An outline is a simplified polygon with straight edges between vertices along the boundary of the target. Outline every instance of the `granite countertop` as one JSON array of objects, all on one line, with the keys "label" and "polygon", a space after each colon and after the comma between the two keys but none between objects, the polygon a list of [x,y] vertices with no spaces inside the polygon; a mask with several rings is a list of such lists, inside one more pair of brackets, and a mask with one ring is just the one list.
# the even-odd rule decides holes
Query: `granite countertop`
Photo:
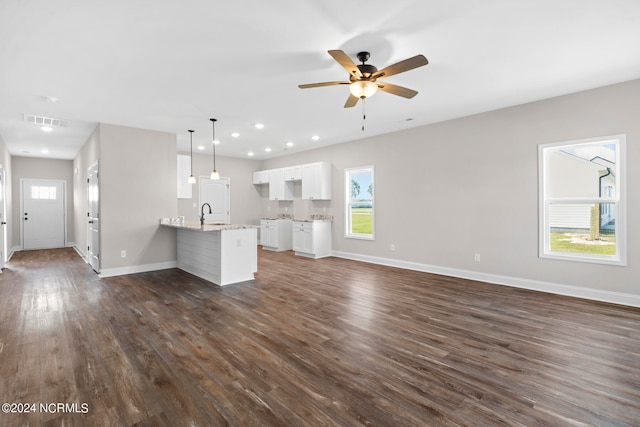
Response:
[{"label": "granite countertop", "polygon": [[294,221],[299,222],[330,222],[333,220],[333,216],[329,215],[311,215],[311,217],[309,218],[294,218]]},{"label": "granite countertop", "polygon": [[260,227],[255,225],[239,224],[230,224],[210,223],[206,223],[202,225],[198,222],[190,222],[188,221],[183,223],[161,223],[161,225],[168,227],[196,231],[202,231],[206,232],[211,231],[216,231],[231,230],[253,228],[258,228]]}]

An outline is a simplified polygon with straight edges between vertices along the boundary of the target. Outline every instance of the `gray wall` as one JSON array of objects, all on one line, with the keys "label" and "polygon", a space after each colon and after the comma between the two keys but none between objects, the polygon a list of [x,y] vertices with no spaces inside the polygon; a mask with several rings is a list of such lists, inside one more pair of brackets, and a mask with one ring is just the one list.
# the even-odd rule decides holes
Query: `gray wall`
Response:
[{"label": "gray wall", "polygon": [[67,222],[66,226],[67,238],[67,244],[75,243],[74,213],[73,206],[74,183],[73,174],[73,162],[70,160],[48,159],[28,157],[18,157],[14,156],[12,159],[12,192],[14,199],[12,217],[15,221],[12,221],[12,247],[21,246],[20,221],[21,221],[20,210],[20,204],[21,190],[20,192],[21,179],[41,179],[60,180],[66,182],[66,208]]},{"label": "gray wall", "polygon": [[[640,79],[629,82],[375,137],[264,161],[260,169],[267,169],[324,160],[333,163],[333,200],[329,202],[301,201],[299,189],[294,192],[295,202],[269,202],[266,187],[260,189],[264,216],[283,212],[285,207],[299,216],[325,212],[333,215],[333,250],[345,253],[531,280],[605,291],[639,295],[640,257],[637,244],[640,240],[640,179],[640,152],[638,145],[640,138]],[[624,267],[544,259],[538,258],[538,144],[573,140],[622,133],[627,134],[627,164],[628,266]],[[344,234],[344,168],[375,165],[376,241],[345,239]],[[481,262],[474,262],[474,253],[481,253]]]},{"label": "gray wall", "polygon": [[[177,191],[176,134],[146,130],[106,124],[100,124],[100,160],[101,266],[101,270],[176,261],[175,230],[159,226],[159,220],[163,217],[173,217],[177,215],[176,197]],[[127,258],[121,258],[120,254],[123,249],[127,252]]]}]

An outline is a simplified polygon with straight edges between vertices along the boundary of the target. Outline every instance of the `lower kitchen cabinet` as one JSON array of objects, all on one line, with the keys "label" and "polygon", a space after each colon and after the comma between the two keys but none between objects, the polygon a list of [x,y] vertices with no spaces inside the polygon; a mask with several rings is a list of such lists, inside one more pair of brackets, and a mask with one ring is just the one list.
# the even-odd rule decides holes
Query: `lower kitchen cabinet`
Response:
[{"label": "lower kitchen cabinet", "polygon": [[277,251],[292,250],[292,219],[264,219],[260,221],[261,227],[261,237],[260,239],[263,249]]},{"label": "lower kitchen cabinet", "polygon": [[293,221],[293,249],[296,255],[314,258],[326,257],[331,255],[331,221]]}]

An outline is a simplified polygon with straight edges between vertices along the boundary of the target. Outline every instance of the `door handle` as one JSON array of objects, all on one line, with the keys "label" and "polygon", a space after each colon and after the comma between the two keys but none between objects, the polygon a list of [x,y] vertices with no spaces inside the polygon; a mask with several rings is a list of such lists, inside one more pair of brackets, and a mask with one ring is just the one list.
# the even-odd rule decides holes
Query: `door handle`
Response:
[{"label": "door handle", "polygon": [[89,224],[93,224],[95,222],[93,221],[89,221]]}]

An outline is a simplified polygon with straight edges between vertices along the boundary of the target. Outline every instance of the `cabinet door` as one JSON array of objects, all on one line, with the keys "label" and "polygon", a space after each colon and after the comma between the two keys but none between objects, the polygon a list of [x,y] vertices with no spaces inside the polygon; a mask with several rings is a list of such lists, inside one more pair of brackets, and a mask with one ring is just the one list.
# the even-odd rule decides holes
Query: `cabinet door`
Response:
[{"label": "cabinet door", "polygon": [[304,228],[303,235],[303,240],[302,251],[306,253],[312,254],[316,254],[315,253],[313,242],[313,228],[312,226],[308,226]]},{"label": "cabinet door", "polygon": [[293,183],[284,180],[284,169],[270,170],[269,185],[269,200],[293,200]]},{"label": "cabinet door", "polygon": [[269,245],[267,245],[271,247],[278,248],[279,247],[279,243],[278,226],[276,221],[270,223],[269,228]]},{"label": "cabinet door", "polygon": [[331,165],[327,162],[319,162],[302,166],[302,198],[310,200],[331,200]]},{"label": "cabinet door", "polygon": [[270,238],[269,233],[270,230],[268,225],[268,221],[262,220],[261,222],[260,237],[260,241],[263,246],[268,246],[269,238]]},{"label": "cabinet door", "polygon": [[293,239],[293,250],[295,251],[302,252],[304,248],[304,227],[302,223],[294,222],[293,225],[293,233],[292,231]]},{"label": "cabinet door", "polygon": [[306,199],[309,200],[313,199],[316,193],[315,180],[315,164],[309,164],[307,165],[303,165],[301,173],[302,177],[302,199]]},{"label": "cabinet door", "polygon": [[264,184],[269,183],[269,172],[268,170],[266,171],[257,171],[253,173],[253,184]]},{"label": "cabinet door", "polygon": [[284,168],[284,180],[287,181],[292,181],[301,180],[302,178],[302,166],[291,166],[293,167],[288,167]]}]

